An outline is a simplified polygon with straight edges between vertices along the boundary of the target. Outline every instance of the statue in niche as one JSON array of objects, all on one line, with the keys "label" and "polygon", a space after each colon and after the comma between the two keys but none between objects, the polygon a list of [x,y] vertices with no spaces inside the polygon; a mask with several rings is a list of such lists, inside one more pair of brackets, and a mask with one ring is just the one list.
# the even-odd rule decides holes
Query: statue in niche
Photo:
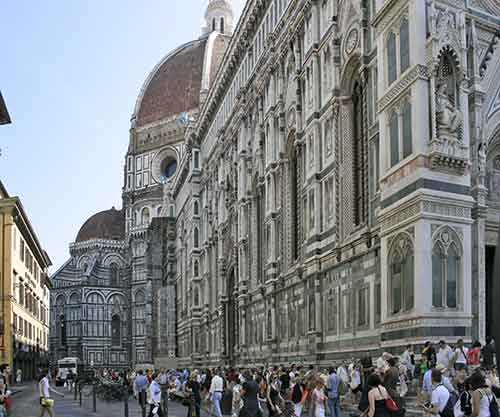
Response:
[{"label": "statue in niche", "polygon": [[439,139],[451,142],[457,141],[461,139],[461,130],[463,118],[462,113],[454,103],[447,91],[448,87],[447,82],[443,82],[438,85],[436,93],[436,108],[437,134]]}]

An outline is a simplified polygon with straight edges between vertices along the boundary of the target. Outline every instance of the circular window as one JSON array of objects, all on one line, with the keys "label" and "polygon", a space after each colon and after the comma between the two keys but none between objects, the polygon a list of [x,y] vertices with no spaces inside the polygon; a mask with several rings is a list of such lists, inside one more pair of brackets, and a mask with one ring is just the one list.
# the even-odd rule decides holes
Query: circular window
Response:
[{"label": "circular window", "polygon": [[161,166],[161,176],[166,179],[168,179],[175,175],[177,168],[177,163],[176,159],[171,158],[167,158],[162,161]]}]

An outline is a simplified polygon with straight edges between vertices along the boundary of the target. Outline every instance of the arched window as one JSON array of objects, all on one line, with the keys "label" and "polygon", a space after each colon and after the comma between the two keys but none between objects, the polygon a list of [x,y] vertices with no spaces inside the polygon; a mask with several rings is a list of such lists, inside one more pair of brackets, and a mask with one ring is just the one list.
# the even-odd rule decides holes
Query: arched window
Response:
[{"label": "arched window", "polygon": [[396,34],[393,32],[391,32],[388,37],[387,42],[387,63],[388,79],[388,83],[391,84],[396,80],[397,76],[397,69],[396,46]]},{"label": "arched window", "polygon": [[144,207],[141,212],[141,224],[144,225],[148,225],[150,220],[150,211],[148,207]]},{"label": "arched window", "polygon": [[223,35],[225,33],[224,20],[224,19],[222,16],[220,19],[220,31]]},{"label": "arched window", "polygon": [[461,247],[460,242],[455,232],[445,227],[436,237],[433,249],[432,262],[432,270],[433,306],[439,308],[457,308],[459,304],[459,283],[461,267]]},{"label": "arched window", "polygon": [[200,215],[199,214],[199,203],[196,199],[194,202],[193,213],[196,216]]},{"label": "arched window", "polygon": [[84,325],[84,329],[86,329],[86,336],[96,336],[100,337],[104,336],[104,326],[105,314],[104,314],[106,306],[103,297],[99,294],[94,292],[88,295],[86,299],[86,319]]},{"label": "arched window", "polygon": [[119,267],[116,263],[111,263],[109,267],[110,269],[110,282],[112,286],[116,286],[119,285],[119,280],[120,276]]},{"label": "arched window", "polygon": [[390,149],[390,159],[391,167],[396,165],[399,161],[399,130],[398,115],[394,110],[390,117],[389,123],[390,143],[391,144]]},{"label": "arched window", "polygon": [[193,275],[194,277],[198,277],[199,275],[199,263],[196,259],[193,264]]},{"label": "arched window", "polygon": [[118,314],[116,314],[112,316],[111,321],[111,342],[112,346],[120,346],[121,344],[121,320]]},{"label": "arched window", "polygon": [[411,103],[407,101],[402,107],[403,141],[403,159],[409,156],[413,153],[412,138],[412,126]]},{"label": "arched window", "polygon": [[412,242],[407,235],[402,234],[395,239],[392,245],[389,258],[389,284],[390,290],[389,297],[391,314],[396,314],[412,310],[414,306],[414,254]]},{"label": "arched window", "polygon": [[216,20],[214,17],[212,20],[212,31],[215,31],[216,29]]},{"label": "arched window", "polygon": [[404,18],[401,24],[400,31],[400,59],[401,73],[403,73],[409,68],[410,64],[410,56],[409,33],[409,24],[408,19]]},{"label": "arched window", "polygon": [[195,227],[193,231],[193,244],[194,248],[198,248],[199,246],[199,232],[197,227]]},{"label": "arched window", "polygon": [[157,216],[159,217],[161,215],[162,207],[163,206],[159,206],[157,209]]}]

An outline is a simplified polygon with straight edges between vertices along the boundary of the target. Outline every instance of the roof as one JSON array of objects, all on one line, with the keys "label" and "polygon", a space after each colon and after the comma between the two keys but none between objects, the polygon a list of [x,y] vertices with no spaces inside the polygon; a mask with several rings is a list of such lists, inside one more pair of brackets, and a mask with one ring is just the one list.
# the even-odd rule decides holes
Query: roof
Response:
[{"label": "roof", "polygon": [[11,123],[11,121],[6,105],[2,96],[1,91],[0,93],[0,124],[7,124]]},{"label": "roof", "polygon": [[135,126],[139,127],[167,119],[200,107],[200,91],[215,77],[215,73],[220,62],[228,41],[221,35],[216,33],[206,35],[196,40],[186,43],[164,57],[151,72],[145,82],[138,97],[132,118],[135,122]]},{"label": "roof", "polygon": [[109,210],[102,211],[93,215],[83,224],[78,233],[75,242],[82,242],[95,239],[116,240],[123,240],[125,236],[125,218],[123,210],[116,210],[114,207]]}]

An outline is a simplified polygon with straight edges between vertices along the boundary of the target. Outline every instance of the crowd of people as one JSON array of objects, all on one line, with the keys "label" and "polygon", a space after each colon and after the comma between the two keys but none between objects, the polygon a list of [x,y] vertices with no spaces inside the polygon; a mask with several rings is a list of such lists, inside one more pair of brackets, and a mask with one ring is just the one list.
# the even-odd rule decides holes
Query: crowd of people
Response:
[{"label": "crowd of people", "polygon": [[362,417],[404,417],[408,406],[422,410],[425,414],[443,417],[500,417],[496,398],[500,396],[500,385],[496,369],[494,340],[488,338],[484,347],[477,341],[469,348],[460,339],[454,347],[443,341],[434,344],[428,341],[417,354],[409,345],[400,356],[385,352],[375,360],[369,356],[338,363],[328,369],[312,366],[265,366],[257,368],[220,368],[200,370],[131,370],[119,372],[111,369],[98,370],[98,377],[124,386],[139,401],[140,405],[149,409],[149,417],[163,417],[166,397],[177,398],[187,407],[187,417],[201,417],[202,411],[212,417],[227,415],[234,417],[263,417],[264,413],[271,417],[326,417],[343,417],[347,412],[350,416],[354,410]]}]

